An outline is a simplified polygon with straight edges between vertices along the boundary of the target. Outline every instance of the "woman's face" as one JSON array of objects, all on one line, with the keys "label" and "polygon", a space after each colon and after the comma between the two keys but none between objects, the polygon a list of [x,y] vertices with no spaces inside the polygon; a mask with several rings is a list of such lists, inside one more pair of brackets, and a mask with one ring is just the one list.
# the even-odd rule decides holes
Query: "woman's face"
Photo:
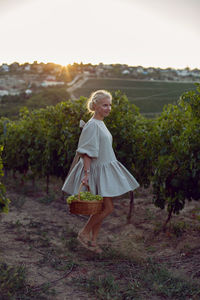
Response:
[{"label": "woman's face", "polygon": [[111,99],[109,98],[105,98],[99,101],[99,102],[95,104],[95,117],[97,117],[101,119],[102,119],[107,116],[108,116],[111,110]]}]

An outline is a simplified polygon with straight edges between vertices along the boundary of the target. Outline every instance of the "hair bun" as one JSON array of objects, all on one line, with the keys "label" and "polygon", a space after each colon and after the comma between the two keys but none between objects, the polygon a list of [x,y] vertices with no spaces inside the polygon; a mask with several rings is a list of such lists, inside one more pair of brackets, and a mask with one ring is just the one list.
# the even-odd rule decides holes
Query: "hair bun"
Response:
[{"label": "hair bun", "polygon": [[91,100],[88,104],[89,108],[90,111],[94,111],[94,105],[92,104],[94,104]]},{"label": "hair bun", "polygon": [[94,112],[95,111],[94,106],[94,104],[98,103],[101,100],[105,98],[110,98],[108,99],[112,100],[112,96],[111,93],[105,90],[98,90],[94,92],[93,92],[88,100],[87,105],[87,107],[90,112]]}]

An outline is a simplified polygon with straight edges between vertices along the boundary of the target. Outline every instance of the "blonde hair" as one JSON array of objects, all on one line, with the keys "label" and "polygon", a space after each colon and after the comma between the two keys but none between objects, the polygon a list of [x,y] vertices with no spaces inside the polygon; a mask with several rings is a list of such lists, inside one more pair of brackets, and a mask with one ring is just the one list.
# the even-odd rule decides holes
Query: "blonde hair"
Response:
[{"label": "blonde hair", "polygon": [[103,99],[107,98],[111,100],[112,102],[112,97],[111,93],[105,90],[98,90],[94,92],[93,92],[89,98],[87,102],[87,110],[88,108],[89,112],[93,112],[92,113],[95,111],[94,107],[95,106],[93,105],[98,103]]}]

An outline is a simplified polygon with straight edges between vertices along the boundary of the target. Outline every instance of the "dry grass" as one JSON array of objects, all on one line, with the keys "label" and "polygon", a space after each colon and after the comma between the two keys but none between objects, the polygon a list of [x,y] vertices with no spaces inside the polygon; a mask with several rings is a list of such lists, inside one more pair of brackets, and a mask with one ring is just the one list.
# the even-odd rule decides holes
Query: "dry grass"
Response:
[{"label": "dry grass", "polygon": [[[23,278],[23,285],[31,291],[37,291],[38,299],[58,300],[71,299],[187,299],[200,299],[197,286],[200,275],[200,266],[199,262],[200,246],[199,238],[200,232],[200,224],[199,215],[200,209],[198,201],[188,204],[179,216],[173,217],[166,232],[162,233],[162,225],[167,216],[166,212],[156,209],[151,202],[151,190],[139,190],[135,196],[135,203],[134,212],[131,222],[127,224],[127,216],[129,208],[129,199],[122,197],[115,199],[115,209],[112,215],[105,220],[99,238],[99,242],[104,250],[104,254],[100,257],[84,249],[77,243],[76,236],[78,231],[86,221],[86,217],[72,215],[68,213],[67,206],[60,193],[61,183],[56,180],[52,180],[50,196],[46,197],[43,181],[38,182],[34,188],[29,182],[23,187],[15,180],[7,178],[6,183],[8,195],[12,202],[9,214],[1,216],[0,254],[1,262],[14,268],[24,267],[25,272]],[[27,299],[24,291],[23,299]],[[19,299],[17,298],[4,298],[8,299]],[[152,287],[148,286],[151,281]]]}]

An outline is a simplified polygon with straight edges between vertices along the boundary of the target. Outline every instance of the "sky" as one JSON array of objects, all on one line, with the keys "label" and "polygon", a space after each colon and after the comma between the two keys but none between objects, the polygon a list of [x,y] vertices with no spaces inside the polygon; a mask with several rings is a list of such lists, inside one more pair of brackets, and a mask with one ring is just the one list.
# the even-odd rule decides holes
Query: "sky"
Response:
[{"label": "sky", "polygon": [[63,65],[82,62],[96,64],[102,63],[107,64],[126,64],[130,66],[156,67],[165,68],[178,68],[182,69],[188,67],[192,69],[196,68],[200,69],[200,0],[0,0],[0,64],[16,62],[22,63],[35,61],[47,63],[52,62]]}]

